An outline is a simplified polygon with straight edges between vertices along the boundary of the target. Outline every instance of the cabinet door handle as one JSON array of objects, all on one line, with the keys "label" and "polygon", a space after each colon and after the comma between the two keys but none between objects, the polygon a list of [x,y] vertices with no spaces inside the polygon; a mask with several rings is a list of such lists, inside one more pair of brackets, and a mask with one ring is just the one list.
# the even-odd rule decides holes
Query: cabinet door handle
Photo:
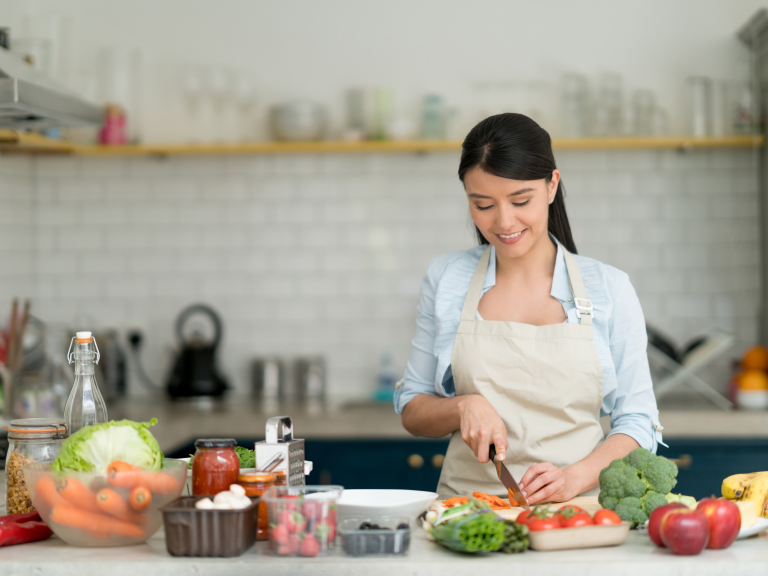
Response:
[{"label": "cabinet door handle", "polygon": [[437,454],[432,457],[431,462],[432,466],[435,468],[442,468],[443,464],[444,464],[445,456],[441,454]]},{"label": "cabinet door handle", "polygon": [[410,467],[416,469],[421,468],[424,464],[424,459],[421,455],[417,454],[413,454],[408,457],[407,462]]},{"label": "cabinet door handle", "polygon": [[692,456],[688,454],[683,454],[678,458],[670,458],[669,460],[675,464],[679,469],[686,469],[690,468],[693,462]]}]

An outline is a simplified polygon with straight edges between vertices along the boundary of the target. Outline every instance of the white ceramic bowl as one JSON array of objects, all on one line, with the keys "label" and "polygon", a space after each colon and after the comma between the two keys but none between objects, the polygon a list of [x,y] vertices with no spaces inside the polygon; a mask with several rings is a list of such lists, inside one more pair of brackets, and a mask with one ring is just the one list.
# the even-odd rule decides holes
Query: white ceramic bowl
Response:
[{"label": "white ceramic bowl", "polygon": [[345,490],[337,502],[337,515],[340,520],[350,517],[403,516],[408,516],[413,520],[431,505],[438,497],[437,493],[433,492],[405,490]]},{"label": "white ceramic bowl", "polygon": [[762,390],[743,390],[739,389],[736,393],[736,403],[740,409],[749,410],[763,410],[768,409],[768,391]]}]

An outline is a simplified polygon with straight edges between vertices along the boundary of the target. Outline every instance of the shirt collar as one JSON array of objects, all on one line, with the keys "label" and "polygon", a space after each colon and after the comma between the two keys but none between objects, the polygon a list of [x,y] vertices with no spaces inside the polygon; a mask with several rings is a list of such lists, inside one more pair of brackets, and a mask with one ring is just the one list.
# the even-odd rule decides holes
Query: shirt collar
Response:
[{"label": "shirt collar", "polygon": [[[550,235],[556,243],[557,249],[555,267],[550,295],[562,302],[567,301],[573,297],[563,251],[561,244]],[[496,261],[495,247],[491,246],[489,264],[486,273],[483,286],[483,294],[495,285]]]}]

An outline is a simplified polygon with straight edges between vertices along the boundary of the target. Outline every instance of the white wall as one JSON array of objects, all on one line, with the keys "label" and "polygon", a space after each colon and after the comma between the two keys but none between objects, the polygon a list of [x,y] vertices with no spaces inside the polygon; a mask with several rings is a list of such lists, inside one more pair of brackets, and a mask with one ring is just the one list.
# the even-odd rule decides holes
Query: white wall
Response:
[{"label": "white wall", "polygon": [[[674,133],[684,129],[683,79],[696,73],[727,80],[747,78],[747,51],[734,36],[737,29],[764,3],[760,0],[619,0],[570,1],[482,0],[476,2],[393,0],[381,3],[346,0],[294,0],[282,2],[243,0],[134,0],[127,2],[84,0],[5,0],[0,18],[17,36],[26,34],[25,14],[64,14],[72,24],[69,72],[96,72],[96,58],[101,48],[118,45],[141,47],[145,54],[143,132],[147,141],[176,141],[189,136],[187,116],[181,89],[184,71],[190,64],[225,65],[257,79],[262,110],[271,102],[305,96],[332,105],[339,120],[343,88],[364,83],[395,88],[402,110],[414,112],[419,97],[427,91],[439,91],[464,111],[467,121],[473,120],[479,103],[470,86],[479,81],[543,79],[555,86],[564,69],[595,75],[605,70],[623,73],[629,88],[649,88],[657,92],[661,105],[669,111]],[[557,122],[553,116],[543,124],[555,133]]]},{"label": "white wall", "polygon": [[[240,392],[249,390],[249,362],[257,355],[323,354],[327,357],[330,393],[337,396],[366,396],[371,392],[380,352],[392,350],[399,370],[404,367],[413,333],[418,288],[430,257],[473,245],[465,197],[456,176],[457,154],[435,154],[331,155],[174,159],[106,159],[40,158],[27,165],[30,186],[0,197],[0,212],[11,231],[8,239],[24,238],[14,250],[1,252],[5,269],[19,273],[3,278],[3,287],[33,278],[36,311],[42,319],[83,327],[141,328],[147,333],[147,370],[160,382],[168,370],[174,318],[185,305],[203,300],[222,312],[225,330],[221,364]],[[759,280],[756,162],[752,151],[715,150],[684,153],[673,151],[558,152],[557,156],[567,191],[567,203],[579,252],[626,270],[638,292],[648,321],[682,344],[716,326],[737,334],[733,352],[702,376],[722,389],[729,375],[728,360],[756,341]],[[6,184],[26,180],[6,175],[0,181],[0,189],[7,190]],[[130,392],[140,395],[141,387],[133,380]]]},{"label": "white wall", "polygon": [[14,297],[21,299],[34,296],[35,292],[34,274],[36,251],[35,216],[34,218],[35,200],[33,174],[33,161],[27,157],[0,156],[0,317],[4,321],[9,315],[11,308],[11,302]]}]

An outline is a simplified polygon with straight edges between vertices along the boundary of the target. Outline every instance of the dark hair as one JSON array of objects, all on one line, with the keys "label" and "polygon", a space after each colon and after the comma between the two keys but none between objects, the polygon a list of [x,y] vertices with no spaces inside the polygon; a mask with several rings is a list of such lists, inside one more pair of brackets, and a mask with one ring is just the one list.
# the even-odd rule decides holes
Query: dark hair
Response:
[{"label": "dark hair", "polygon": [[[486,118],[476,125],[469,133],[463,143],[458,175],[462,183],[466,174],[471,168],[478,167],[485,172],[499,177],[523,181],[544,179],[549,183],[556,166],[549,134],[534,121],[525,115],[514,113],[503,113]],[[548,230],[571,254],[577,252],[572,236],[564,201],[565,189],[561,178],[554,201],[549,205],[548,220]],[[489,244],[487,240],[476,226],[475,228],[479,244]]]}]

